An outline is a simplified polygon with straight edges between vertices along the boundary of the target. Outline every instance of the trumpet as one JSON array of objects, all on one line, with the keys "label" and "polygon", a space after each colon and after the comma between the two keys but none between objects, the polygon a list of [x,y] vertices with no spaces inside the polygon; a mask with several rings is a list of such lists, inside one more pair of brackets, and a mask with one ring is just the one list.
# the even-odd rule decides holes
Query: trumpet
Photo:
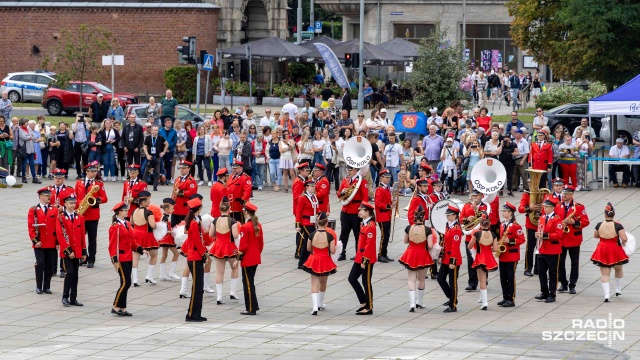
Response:
[{"label": "trumpet", "polygon": [[563,221],[564,226],[563,229],[563,233],[565,233],[566,234],[570,232],[570,228],[569,225],[566,224],[566,221],[574,218],[575,214],[575,211],[572,211]]}]

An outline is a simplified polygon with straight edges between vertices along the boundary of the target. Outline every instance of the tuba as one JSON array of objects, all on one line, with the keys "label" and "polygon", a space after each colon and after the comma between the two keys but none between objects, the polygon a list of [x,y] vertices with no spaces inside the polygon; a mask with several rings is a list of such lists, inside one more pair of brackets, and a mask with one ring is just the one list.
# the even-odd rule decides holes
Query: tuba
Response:
[{"label": "tuba", "polygon": [[98,184],[94,183],[92,187],[90,189],[85,196],[83,200],[80,204],[77,209],[77,212],[81,215],[83,215],[90,206],[94,206],[96,203],[96,199],[94,195],[99,191],[100,187]]},{"label": "tuba", "polygon": [[[490,203],[494,201],[498,193],[506,182],[506,169],[502,163],[496,159],[490,158],[484,158],[474,166],[470,175],[471,182],[474,188],[485,195],[481,202],[485,202],[490,210]],[[479,207],[480,204],[474,204],[474,213],[473,220],[466,222],[462,225],[463,233],[468,236],[475,229],[479,227],[481,214]]]},{"label": "tuba", "polygon": [[[529,207],[531,208],[532,206],[537,204],[541,204],[545,196],[551,193],[550,189],[544,188],[539,188],[540,179],[547,171],[543,170],[531,169],[526,169],[530,175],[529,185],[530,191]],[[541,214],[541,211],[537,211],[531,210],[528,215],[529,218],[533,225],[538,225],[539,218]]]},{"label": "tuba", "polygon": [[357,181],[352,184],[340,194],[340,200],[342,205],[346,205],[350,203],[357,193],[362,183],[364,175],[369,171],[369,163],[372,157],[372,149],[370,144],[366,138],[362,136],[355,136],[350,139],[344,144],[343,151],[343,156],[347,166],[360,169],[357,174]]}]

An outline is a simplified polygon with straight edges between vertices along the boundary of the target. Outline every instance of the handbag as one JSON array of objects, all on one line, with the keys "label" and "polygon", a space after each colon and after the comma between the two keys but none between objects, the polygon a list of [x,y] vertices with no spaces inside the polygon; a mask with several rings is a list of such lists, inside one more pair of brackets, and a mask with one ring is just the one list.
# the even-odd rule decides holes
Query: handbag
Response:
[{"label": "handbag", "polygon": [[266,162],[266,158],[264,156],[258,155],[260,156],[256,156],[255,160],[256,164],[265,164]]},{"label": "handbag", "polygon": [[13,141],[11,140],[5,140],[5,147],[8,148],[12,149],[13,147]]}]

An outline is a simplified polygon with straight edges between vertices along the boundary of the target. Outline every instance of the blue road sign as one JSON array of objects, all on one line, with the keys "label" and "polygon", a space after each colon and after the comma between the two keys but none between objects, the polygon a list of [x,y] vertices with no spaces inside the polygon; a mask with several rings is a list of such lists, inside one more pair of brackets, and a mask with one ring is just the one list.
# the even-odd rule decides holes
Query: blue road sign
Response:
[{"label": "blue road sign", "polygon": [[212,71],[213,69],[214,59],[214,55],[212,54],[206,54],[203,61],[203,70],[208,71]]},{"label": "blue road sign", "polygon": [[312,32],[314,31],[314,27],[313,26],[309,26],[307,29],[307,31]]},{"label": "blue road sign", "polygon": [[315,32],[318,33],[322,33],[322,22],[320,21],[316,21],[315,24]]}]

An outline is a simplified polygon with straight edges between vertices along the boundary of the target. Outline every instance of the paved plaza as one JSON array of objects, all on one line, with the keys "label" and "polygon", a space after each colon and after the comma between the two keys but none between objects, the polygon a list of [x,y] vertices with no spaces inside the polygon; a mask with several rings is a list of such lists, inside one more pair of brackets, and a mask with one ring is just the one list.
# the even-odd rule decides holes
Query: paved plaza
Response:
[{"label": "paved plaza", "polygon": [[[265,232],[265,247],[256,278],[260,310],[257,316],[241,316],[244,306],[243,300],[229,300],[229,270],[224,285],[226,305],[216,305],[216,294],[205,294],[202,314],[209,319],[203,323],[184,323],[189,299],[178,299],[180,282],[160,282],[130,289],[128,307],[134,317],[120,318],[109,313],[119,283],[107,252],[107,233],[113,204],[120,200],[122,183],[109,183],[105,186],[110,201],[101,207],[102,218],[99,229],[97,263],[94,269],[80,268],[79,299],[85,306],[64,308],[61,303],[62,280],[56,275],[52,281],[53,295],[36,295],[33,265],[35,260],[27,234],[26,217],[28,207],[37,203],[37,185],[27,184],[23,189],[0,189],[2,234],[0,244],[0,359],[251,359],[418,359],[599,359],[640,359],[640,260],[636,254],[625,267],[623,296],[604,304],[598,268],[588,261],[598,241],[592,237],[595,224],[603,219],[602,211],[608,200],[615,206],[618,220],[640,240],[639,222],[640,190],[628,188],[576,192],[576,200],[586,205],[591,224],[584,232],[585,238],[581,249],[578,294],[558,293],[556,303],[546,304],[532,298],[539,293],[538,277],[523,277],[523,260],[518,267],[516,308],[502,308],[495,305],[501,298],[498,272],[489,273],[489,311],[480,311],[478,302],[479,292],[460,291],[458,313],[445,314],[441,305],[446,299],[436,281],[427,279],[425,295],[426,308],[409,313],[406,270],[397,262],[375,265],[373,275],[374,315],[356,316],[357,298],[346,279],[352,265],[350,261],[340,262],[337,274],[330,276],[325,301],[327,309],[312,317],[309,274],[297,269],[297,260],[293,259],[294,232],[290,193],[274,192],[269,188],[254,194],[259,216]],[[543,341],[541,332],[601,331],[609,335],[609,328],[572,328],[575,319],[592,320],[595,325],[610,317],[624,320],[624,329],[612,329],[619,337],[624,331],[624,340],[615,337],[610,347],[606,341]],[[396,220],[395,239],[389,248],[389,256],[397,260],[406,247],[402,242],[406,221]],[[153,195],[152,202],[157,204],[170,194],[171,187],[161,187]],[[467,286],[466,257],[458,283],[460,290]],[[332,190],[332,217],[338,217],[340,208]],[[146,260],[141,258],[139,274],[143,280],[147,267]],[[354,255],[352,238],[347,250],[347,258]],[[210,187],[201,187],[201,192],[207,200]],[[409,198],[401,198],[401,208],[407,204]],[[518,214],[518,222],[524,225],[524,215]],[[178,268],[184,268],[185,259],[181,257]],[[517,203],[520,197],[505,199]],[[209,211],[210,203],[206,201],[205,211]]]}]

